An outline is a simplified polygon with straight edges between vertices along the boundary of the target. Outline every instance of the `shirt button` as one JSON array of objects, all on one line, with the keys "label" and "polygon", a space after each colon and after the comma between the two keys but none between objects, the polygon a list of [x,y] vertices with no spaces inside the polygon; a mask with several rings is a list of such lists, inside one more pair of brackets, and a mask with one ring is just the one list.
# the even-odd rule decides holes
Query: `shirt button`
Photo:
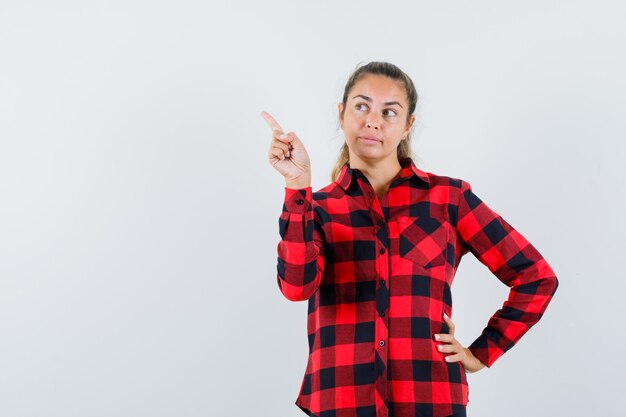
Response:
[{"label": "shirt button", "polygon": [[384,223],[382,220],[379,220],[378,222],[378,226],[381,227],[383,227]]},{"label": "shirt button", "polygon": [[380,280],[380,285],[383,286],[385,285],[385,280],[383,279]]},{"label": "shirt button", "polygon": [[384,346],[385,343],[384,340],[381,340],[379,343],[379,344],[381,347]]},{"label": "shirt button", "polygon": [[299,200],[296,200],[296,202],[298,205],[302,205],[304,202],[305,201],[301,199],[297,199]]},{"label": "shirt button", "polygon": [[380,254],[383,254],[385,251],[384,247],[383,249],[382,247],[379,251]]},{"label": "shirt button", "polygon": [[385,313],[384,311],[380,311],[379,313],[380,317],[384,317]]}]

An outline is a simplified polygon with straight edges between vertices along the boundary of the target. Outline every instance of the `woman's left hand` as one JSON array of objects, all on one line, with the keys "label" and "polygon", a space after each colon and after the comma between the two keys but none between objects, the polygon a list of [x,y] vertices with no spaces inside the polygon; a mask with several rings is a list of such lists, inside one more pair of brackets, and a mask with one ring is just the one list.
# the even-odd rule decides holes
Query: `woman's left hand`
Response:
[{"label": "woman's left hand", "polygon": [[473,354],[469,349],[462,346],[454,337],[455,326],[449,317],[444,312],[444,320],[449,328],[449,334],[441,333],[435,335],[435,340],[445,343],[436,346],[440,353],[454,353],[451,355],[446,355],[445,360],[450,363],[460,361],[467,373],[473,373],[485,367],[485,365],[477,358]]}]

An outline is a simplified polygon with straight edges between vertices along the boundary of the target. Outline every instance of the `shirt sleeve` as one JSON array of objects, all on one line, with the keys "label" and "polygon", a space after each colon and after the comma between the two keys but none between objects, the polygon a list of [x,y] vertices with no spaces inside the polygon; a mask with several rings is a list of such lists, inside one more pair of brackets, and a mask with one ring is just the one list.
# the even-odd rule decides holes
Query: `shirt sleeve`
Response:
[{"label": "shirt sleeve", "polygon": [[461,247],[460,256],[470,251],[503,283],[510,288],[509,295],[502,308],[496,311],[480,335],[468,348],[483,364],[489,367],[518,341],[542,316],[558,287],[558,281],[551,267],[533,245],[498,214],[489,207],[473,192],[470,183],[461,180],[461,192],[458,208],[457,234]]},{"label": "shirt sleeve", "polygon": [[281,239],[277,247],[278,256],[277,263],[277,280],[279,288],[284,296],[291,301],[303,301],[311,297],[319,287],[324,271],[324,241],[321,228],[314,214],[312,198],[312,186],[300,189],[284,188],[285,192],[283,208],[279,218],[279,231]]}]

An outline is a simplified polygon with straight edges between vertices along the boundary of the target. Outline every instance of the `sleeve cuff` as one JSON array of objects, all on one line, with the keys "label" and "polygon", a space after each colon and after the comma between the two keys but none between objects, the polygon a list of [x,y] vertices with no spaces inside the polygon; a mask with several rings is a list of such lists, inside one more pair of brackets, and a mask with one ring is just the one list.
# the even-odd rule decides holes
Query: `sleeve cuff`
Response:
[{"label": "sleeve cuff", "polygon": [[487,335],[483,332],[468,348],[476,358],[480,360],[487,368],[491,367],[494,362],[504,354],[504,351],[489,339]]},{"label": "sleeve cuff", "polygon": [[296,214],[302,214],[306,212],[311,208],[312,192],[312,186],[307,187],[299,189],[295,189],[284,187],[285,193],[284,200],[283,211]]}]

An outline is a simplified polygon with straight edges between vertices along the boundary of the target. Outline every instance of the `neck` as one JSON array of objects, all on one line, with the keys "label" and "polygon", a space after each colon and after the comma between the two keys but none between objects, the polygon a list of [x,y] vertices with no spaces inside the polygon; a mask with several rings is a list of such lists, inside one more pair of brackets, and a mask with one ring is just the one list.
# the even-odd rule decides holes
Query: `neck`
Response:
[{"label": "neck", "polygon": [[362,160],[357,158],[351,159],[349,164],[352,169],[359,169],[367,178],[371,185],[375,188],[386,188],[398,174],[402,168],[395,154],[393,158],[389,158],[389,161],[377,161],[371,162]]}]

